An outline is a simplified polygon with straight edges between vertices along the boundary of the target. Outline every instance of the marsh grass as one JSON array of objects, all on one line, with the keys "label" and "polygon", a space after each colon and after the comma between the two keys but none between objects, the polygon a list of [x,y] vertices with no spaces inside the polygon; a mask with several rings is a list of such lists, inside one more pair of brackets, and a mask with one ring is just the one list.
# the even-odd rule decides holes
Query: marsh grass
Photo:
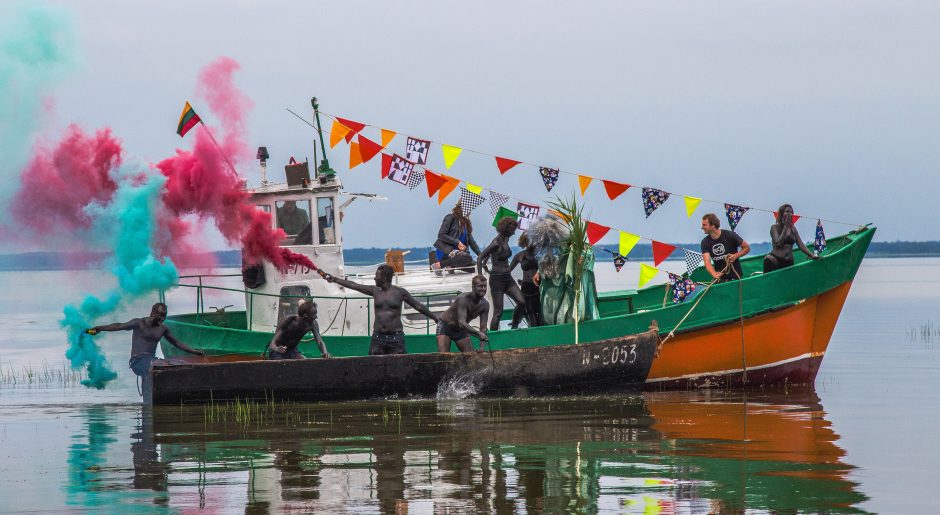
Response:
[{"label": "marsh grass", "polygon": [[81,381],[87,377],[82,370],[72,370],[68,363],[64,362],[58,368],[54,368],[45,359],[38,368],[29,363],[16,367],[12,363],[0,364],[0,387],[28,387],[32,386],[53,387],[65,387],[80,386]]},{"label": "marsh grass", "polygon": [[921,342],[932,348],[933,344],[940,341],[940,325],[936,325],[931,321],[927,321],[916,327],[912,325],[908,328],[907,335],[907,340],[914,342]]}]

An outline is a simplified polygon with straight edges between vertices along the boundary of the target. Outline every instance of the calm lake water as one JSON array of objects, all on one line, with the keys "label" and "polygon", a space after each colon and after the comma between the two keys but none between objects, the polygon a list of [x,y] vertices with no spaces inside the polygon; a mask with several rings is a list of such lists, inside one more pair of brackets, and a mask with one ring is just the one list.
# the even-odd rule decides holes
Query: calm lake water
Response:
[{"label": "calm lake water", "polygon": [[[108,286],[106,276],[90,272],[0,273],[0,369],[7,379],[0,384],[0,511],[175,511],[248,512],[287,511],[406,513],[529,512],[704,513],[730,511],[935,513],[939,506],[937,461],[940,449],[940,259],[866,259],[849,296],[814,388],[772,392],[690,391],[588,398],[395,400],[343,403],[293,404],[276,401],[239,410],[207,407],[164,407],[144,411],[139,405],[134,377],[127,368],[128,336],[117,332],[101,339],[120,377],[103,392],[60,383],[65,342],[56,324],[63,304]],[[619,273],[599,262],[599,289],[629,288],[637,279],[635,262]],[[171,312],[192,310],[182,296],[170,297]],[[124,319],[146,313],[150,299],[115,318]],[[34,373],[29,385],[24,366]]]}]

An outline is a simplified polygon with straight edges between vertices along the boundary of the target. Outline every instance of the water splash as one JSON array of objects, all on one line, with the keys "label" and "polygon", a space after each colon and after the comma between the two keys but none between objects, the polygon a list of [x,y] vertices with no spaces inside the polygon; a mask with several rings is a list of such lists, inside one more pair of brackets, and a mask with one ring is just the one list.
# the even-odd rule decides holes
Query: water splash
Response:
[{"label": "water splash", "polygon": [[464,373],[448,378],[442,379],[438,386],[436,398],[440,400],[449,399],[464,399],[476,395],[481,389],[489,369],[483,369],[475,371]]}]

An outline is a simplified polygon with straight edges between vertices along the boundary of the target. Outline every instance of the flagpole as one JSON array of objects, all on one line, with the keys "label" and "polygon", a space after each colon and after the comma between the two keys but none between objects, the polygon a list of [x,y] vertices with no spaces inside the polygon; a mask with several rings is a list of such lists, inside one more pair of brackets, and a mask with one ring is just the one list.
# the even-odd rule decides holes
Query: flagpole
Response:
[{"label": "flagpole", "polygon": [[235,169],[233,165],[223,150],[220,145],[214,137],[209,129],[201,119],[200,119],[199,123],[210,138],[225,161],[230,169],[236,177],[240,177],[238,173]]}]

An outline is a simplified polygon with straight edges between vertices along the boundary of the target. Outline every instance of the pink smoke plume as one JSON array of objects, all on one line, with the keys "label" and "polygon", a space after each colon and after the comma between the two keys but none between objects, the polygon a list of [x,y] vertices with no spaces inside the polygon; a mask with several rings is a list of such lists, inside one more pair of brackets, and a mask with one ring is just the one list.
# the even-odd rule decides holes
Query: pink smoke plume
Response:
[{"label": "pink smoke plume", "polygon": [[87,134],[75,124],[66,129],[64,137],[57,144],[43,143],[37,144],[32,158],[24,169],[21,176],[21,186],[11,203],[12,216],[18,227],[29,229],[35,234],[46,236],[69,234],[75,231],[89,228],[92,220],[85,211],[85,207],[92,202],[107,202],[115,192],[117,185],[109,176],[109,171],[122,163],[122,143],[107,129],[98,130],[94,135]]}]

